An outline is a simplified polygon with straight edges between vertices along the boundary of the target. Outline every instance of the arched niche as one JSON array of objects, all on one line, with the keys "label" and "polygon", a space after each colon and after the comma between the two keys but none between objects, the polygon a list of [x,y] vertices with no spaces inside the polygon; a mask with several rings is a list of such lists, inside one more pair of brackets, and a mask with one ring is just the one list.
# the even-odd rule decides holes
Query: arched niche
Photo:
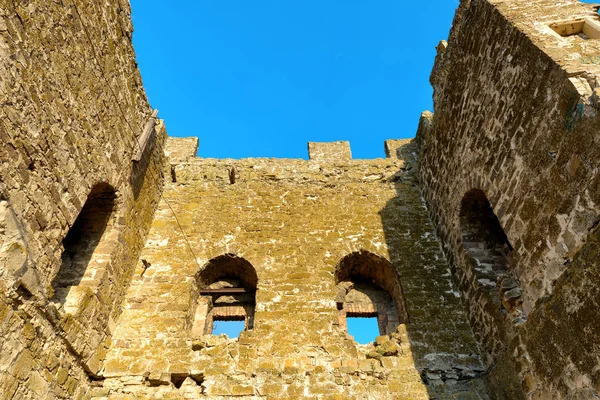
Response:
[{"label": "arched niche", "polygon": [[78,308],[78,292],[77,288],[83,285],[93,290],[99,286],[100,269],[106,268],[107,263],[110,258],[114,245],[114,240],[111,240],[111,230],[115,227],[114,218],[117,197],[115,189],[107,183],[99,183],[92,188],[81,211],[62,242],[63,249],[60,268],[52,283],[53,294],[52,301],[67,313],[75,313]]},{"label": "arched niche", "polygon": [[380,335],[389,334],[396,331],[398,325],[408,323],[408,315],[405,305],[404,297],[399,277],[388,260],[371,252],[362,250],[345,256],[337,265],[335,271],[335,280],[337,287],[336,301],[339,312],[339,322],[341,327],[346,329],[346,318],[353,317],[377,317]]},{"label": "arched niche", "polygon": [[460,219],[461,237],[462,243],[467,259],[467,264],[472,266],[472,271],[479,286],[490,293],[494,302],[502,302],[505,308],[510,311],[521,304],[521,291],[518,287],[518,282],[509,270],[508,263],[508,257],[512,251],[512,247],[485,193],[479,189],[473,189],[466,193],[461,201]]},{"label": "arched niche", "polygon": [[192,335],[197,336],[212,334],[215,321],[244,321],[244,330],[249,330],[253,328],[254,323],[255,295],[258,282],[258,277],[253,266],[245,259],[229,253],[212,259],[206,263],[197,275],[196,280],[198,293],[192,325]]}]

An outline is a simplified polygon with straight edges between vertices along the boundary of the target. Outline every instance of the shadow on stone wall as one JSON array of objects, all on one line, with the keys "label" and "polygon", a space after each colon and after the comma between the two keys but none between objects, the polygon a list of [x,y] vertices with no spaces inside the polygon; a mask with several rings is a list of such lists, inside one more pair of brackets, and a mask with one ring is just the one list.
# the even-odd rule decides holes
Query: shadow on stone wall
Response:
[{"label": "shadow on stone wall", "polygon": [[[157,135],[155,130],[151,135],[139,161],[133,162],[132,171],[130,177],[130,182],[135,199],[137,199],[144,184],[146,177],[146,172],[153,158],[152,157],[158,144]],[[161,147],[160,151],[162,151]]]},{"label": "shadow on stone wall", "polygon": [[445,256],[421,195],[416,175],[417,163],[417,150],[413,143],[401,148],[398,157],[404,160],[405,164],[393,179],[397,194],[380,213],[391,262],[396,269],[404,291],[410,322],[406,327],[415,365],[427,386],[430,398],[438,398],[450,394],[462,393],[469,398],[520,399],[526,397],[552,399],[557,398],[580,399],[596,398],[600,392],[600,370],[597,356],[600,352],[600,332],[597,328],[600,317],[600,290],[598,286],[600,279],[600,228],[596,222],[581,249],[576,253],[565,272],[556,282],[553,293],[539,300],[525,322],[516,326],[512,334],[503,339],[504,348],[487,370],[482,366],[479,350],[461,298],[458,284]]},{"label": "shadow on stone wall", "polygon": [[413,141],[398,148],[396,156],[405,163],[391,179],[397,194],[380,212],[385,238],[391,261],[404,292],[409,321],[406,328],[415,366],[427,387],[430,398],[445,398],[452,395],[461,398],[488,399],[487,390],[483,379],[484,369],[476,342],[469,324],[465,308],[461,301],[448,264],[422,198],[417,180],[417,144]]},{"label": "shadow on stone wall", "polygon": [[[541,299],[508,345],[508,350],[492,369],[488,380],[493,399],[516,398],[516,394],[524,392],[543,398],[596,399],[600,391],[600,369],[598,365],[598,354],[600,354],[600,331],[597,324],[600,319],[600,289],[598,285],[600,281],[600,230],[597,224],[591,231],[585,244],[575,256],[569,267],[556,283],[554,292],[549,296]],[[520,373],[521,385],[505,385],[514,370]],[[578,382],[578,387],[574,388],[574,382]]]},{"label": "shadow on stone wall", "polygon": [[[90,193],[86,202],[77,218],[63,241],[64,250],[62,254],[60,270],[52,283],[54,293],[53,300],[59,303],[64,304],[71,287],[79,285],[90,265],[92,258],[96,253],[115,209],[116,192],[109,184],[99,184],[94,187]],[[108,249],[99,248],[101,253],[108,253]]]}]

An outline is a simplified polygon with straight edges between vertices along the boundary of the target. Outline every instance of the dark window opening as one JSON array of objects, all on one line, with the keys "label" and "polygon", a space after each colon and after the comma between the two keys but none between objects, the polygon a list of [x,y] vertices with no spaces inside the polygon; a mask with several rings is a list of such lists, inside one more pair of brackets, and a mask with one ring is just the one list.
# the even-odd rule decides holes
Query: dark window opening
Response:
[{"label": "dark window opening", "polygon": [[[63,241],[64,250],[62,254],[60,270],[53,281],[52,286],[54,293],[53,300],[61,306],[65,305],[73,288],[81,284],[83,280],[87,281],[88,286],[97,286],[97,267],[110,256],[111,250],[108,228],[115,206],[116,193],[113,188],[107,184],[99,184],[92,189],[83,208]],[[71,312],[74,310],[68,310],[65,306],[65,311]]]},{"label": "dark window opening", "polygon": [[192,335],[199,336],[210,334],[216,335],[224,333],[230,338],[237,338],[242,331],[252,329],[254,324],[255,296],[258,279],[256,272],[252,265],[244,259],[231,254],[227,254],[215,258],[208,262],[204,268],[198,273],[197,279],[199,292],[192,324]]},{"label": "dark window opening", "polygon": [[462,201],[460,216],[462,235],[462,243],[466,252],[475,262],[474,269],[480,284],[487,286],[496,286],[497,279],[507,272],[507,257],[512,248],[484,192],[480,190],[472,190],[466,194]]},{"label": "dark window opening", "polygon": [[236,175],[237,171],[236,170],[233,166],[229,168],[228,172],[230,184],[235,184],[236,180]]},{"label": "dark window opening", "polygon": [[347,330],[357,343],[362,344],[367,344],[373,342],[377,336],[381,335],[379,327],[378,315],[364,316],[347,314],[346,316]]},{"label": "dark window opening", "polygon": [[170,172],[172,183],[177,183],[177,179],[176,170],[174,165],[171,165],[170,168]]}]

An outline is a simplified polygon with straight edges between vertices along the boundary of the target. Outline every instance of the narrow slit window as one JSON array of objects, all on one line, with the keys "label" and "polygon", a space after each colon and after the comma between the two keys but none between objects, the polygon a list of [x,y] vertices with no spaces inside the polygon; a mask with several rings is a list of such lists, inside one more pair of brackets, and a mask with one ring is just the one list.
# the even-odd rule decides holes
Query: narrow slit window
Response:
[{"label": "narrow slit window", "polygon": [[355,341],[360,344],[367,344],[373,342],[377,336],[380,336],[379,324],[377,316],[370,316],[368,317],[348,315],[346,319],[348,333],[353,336]]},{"label": "narrow slit window", "polygon": [[243,319],[237,320],[223,320],[215,319],[213,322],[213,327],[212,334],[215,335],[225,334],[231,339],[238,338],[241,332],[245,330],[245,323]]}]

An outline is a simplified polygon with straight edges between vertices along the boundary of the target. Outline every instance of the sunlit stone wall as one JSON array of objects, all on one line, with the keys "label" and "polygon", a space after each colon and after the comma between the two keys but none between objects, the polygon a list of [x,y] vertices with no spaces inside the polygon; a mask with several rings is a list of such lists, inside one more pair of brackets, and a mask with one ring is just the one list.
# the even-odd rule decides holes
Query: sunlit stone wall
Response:
[{"label": "sunlit stone wall", "polygon": [[[127,297],[105,367],[103,395],[119,399],[131,392],[138,396],[266,396],[271,399],[313,397],[348,399],[361,397],[421,399],[452,393],[469,393],[477,398],[486,396],[480,376],[483,370],[476,345],[449,270],[415,181],[415,158],[366,160],[340,159],[335,151],[331,161],[323,151],[318,160],[268,159],[225,160],[190,158],[195,144],[188,143],[190,151],[186,152],[177,138],[169,140],[171,178],[167,178],[161,203]],[[354,252],[370,253],[390,261],[393,272],[383,276],[399,280],[409,323],[394,326],[392,331],[366,346],[359,346],[340,324],[335,273],[337,263]],[[197,300],[197,275],[209,261],[230,253],[250,263],[258,275],[253,329],[242,332],[238,340],[200,334],[192,329]],[[407,144],[406,155],[416,152],[412,144]]]}]

